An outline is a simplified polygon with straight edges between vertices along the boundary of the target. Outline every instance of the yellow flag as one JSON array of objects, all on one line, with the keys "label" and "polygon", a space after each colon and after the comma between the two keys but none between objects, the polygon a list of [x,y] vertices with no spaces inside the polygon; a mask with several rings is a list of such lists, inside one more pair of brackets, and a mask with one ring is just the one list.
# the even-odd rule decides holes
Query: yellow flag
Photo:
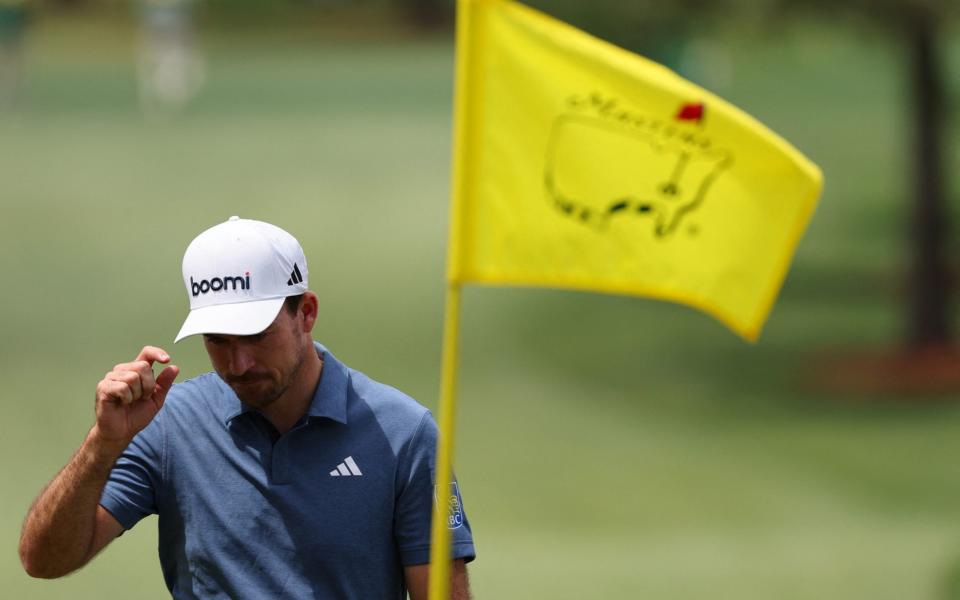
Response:
[{"label": "yellow flag", "polygon": [[459,39],[455,117],[454,177],[448,279],[453,283],[534,285],[644,296],[685,303],[706,311],[749,340],[756,340],[776,297],[800,238],[815,208],[823,184],[819,169],[785,141],[740,110],[662,66],[603,41],[530,8],[508,0],[460,0],[463,23]]}]

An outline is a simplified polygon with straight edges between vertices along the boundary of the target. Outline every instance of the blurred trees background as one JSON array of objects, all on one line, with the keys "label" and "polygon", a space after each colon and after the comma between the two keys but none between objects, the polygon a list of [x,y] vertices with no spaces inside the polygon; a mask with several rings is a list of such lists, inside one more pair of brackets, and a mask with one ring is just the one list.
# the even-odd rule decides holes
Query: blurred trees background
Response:
[{"label": "blurred trees background", "polygon": [[946,195],[947,185],[944,156],[949,115],[942,43],[946,23],[958,14],[958,3],[946,0],[845,0],[839,3],[820,0],[773,0],[772,7],[779,13],[794,13],[798,11],[814,11],[825,18],[834,19],[841,15],[865,21],[892,37],[905,56],[903,84],[908,87],[912,113],[910,120],[912,137],[903,147],[911,149],[911,156],[906,158],[910,164],[914,188],[910,199],[910,269],[906,284],[910,297],[905,312],[906,322],[905,343],[908,351],[923,353],[952,345],[955,341],[951,315],[953,279],[948,257],[949,213]]}]

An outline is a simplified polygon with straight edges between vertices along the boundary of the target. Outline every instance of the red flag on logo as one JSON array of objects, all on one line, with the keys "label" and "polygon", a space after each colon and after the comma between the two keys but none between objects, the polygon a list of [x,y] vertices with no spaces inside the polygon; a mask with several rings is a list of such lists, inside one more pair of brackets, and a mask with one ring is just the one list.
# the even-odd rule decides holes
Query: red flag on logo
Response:
[{"label": "red flag on logo", "polygon": [[682,105],[676,117],[677,120],[686,121],[694,121],[699,123],[703,119],[705,110],[705,105],[701,102],[699,103],[689,103]]}]

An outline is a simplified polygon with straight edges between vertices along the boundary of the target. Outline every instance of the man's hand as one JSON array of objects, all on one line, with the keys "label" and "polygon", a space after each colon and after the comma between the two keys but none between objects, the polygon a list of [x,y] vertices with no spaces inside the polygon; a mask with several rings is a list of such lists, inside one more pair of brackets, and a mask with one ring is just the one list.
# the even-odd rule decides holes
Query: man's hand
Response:
[{"label": "man's hand", "polygon": [[179,371],[178,367],[170,364],[155,378],[152,369],[153,362],[169,363],[169,355],[160,348],[146,346],[134,361],[118,365],[96,386],[96,422],[84,442],[66,466],[41,493],[29,511],[21,533],[19,552],[23,566],[30,576],[46,578],[60,577],[84,565],[123,530],[121,524],[98,503],[114,463],[136,434],[152,420],[160,409]]},{"label": "man's hand", "polygon": [[167,366],[155,378],[152,366],[154,362],[166,364],[170,361],[169,355],[161,348],[146,345],[133,362],[118,364],[98,383],[96,390],[96,433],[102,442],[126,447],[136,434],[150,422],[161,408],[168,392],[180,369],[174,365]]}]

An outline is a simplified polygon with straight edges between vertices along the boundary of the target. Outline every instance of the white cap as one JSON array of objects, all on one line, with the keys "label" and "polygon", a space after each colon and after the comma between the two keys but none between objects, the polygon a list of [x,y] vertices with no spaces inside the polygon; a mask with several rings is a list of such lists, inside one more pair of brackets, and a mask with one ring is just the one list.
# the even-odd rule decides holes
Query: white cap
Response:
[{"label": "white cap", "polygon": [[253,335],[261,332],[273,322],[287,297],[308,291],[308,269],[303,251],[297,240],[287,232],[271,224],[232,216],[229,220],[204,231],[191,242],[184,255],[182,269],[190,304],[190,312],[176,338],[175,343],[188,336],[205,333],[236,335]]}]

